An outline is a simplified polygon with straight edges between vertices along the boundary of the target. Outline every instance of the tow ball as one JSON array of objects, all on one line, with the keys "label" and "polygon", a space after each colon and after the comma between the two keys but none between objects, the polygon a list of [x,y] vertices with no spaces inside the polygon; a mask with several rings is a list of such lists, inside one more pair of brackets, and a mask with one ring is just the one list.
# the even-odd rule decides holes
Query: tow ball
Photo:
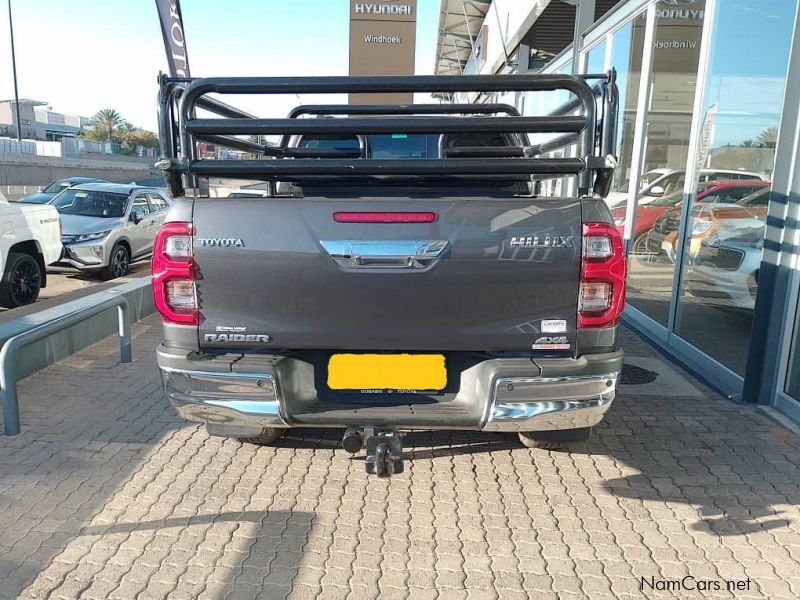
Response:
[{"label": "tow ball", "polygon": [[381,477],[386,477],[403,472],[404,468],[402,449],[402,442],[394,430],[388,429],[362,428],[364,429],[349,428],[345,433],[341,444],[345,450],[353,454],[358,453],[364,446],[366,450],[365,466],[367,473],[377,475]]}]

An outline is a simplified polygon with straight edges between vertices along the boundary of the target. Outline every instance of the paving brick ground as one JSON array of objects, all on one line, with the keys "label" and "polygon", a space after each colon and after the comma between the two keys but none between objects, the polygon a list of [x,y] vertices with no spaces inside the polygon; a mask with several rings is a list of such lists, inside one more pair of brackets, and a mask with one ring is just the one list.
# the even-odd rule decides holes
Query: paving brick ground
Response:
[{"label": "paving brick ground", "polygon": [[[800,598],[800,439],[749,407],[739,406],[708,393],[705,398],[637,397],[633,386],[625,390],[592,440],[567,453],[527,450],[509,436],[466,433],[409,434],[407,472],[388,481],[366,476],[362,462],[337,449],[340,431],[292,435],[276,447],[252,447],[213,437],[177,419],[160,396],[153,353],[160,328],[153,317],[135,327],[134,364],[118,365],[112,338],[21,382],[23,434],[0,440],[0,597],[9,598],[426,598],[669,598],[673,597]],[[723,585],[722,591],[640,591],[641,577],[661,586],[687,575]],[[749,590],[728,593],[724,580],[749,581]],[[625,344],[634,355],[650,352],[632,337]]]}]

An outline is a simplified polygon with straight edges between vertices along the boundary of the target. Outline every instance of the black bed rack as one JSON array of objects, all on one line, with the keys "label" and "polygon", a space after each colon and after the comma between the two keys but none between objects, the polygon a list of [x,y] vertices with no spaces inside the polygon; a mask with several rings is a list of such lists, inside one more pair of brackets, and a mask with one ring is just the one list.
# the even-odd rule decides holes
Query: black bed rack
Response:
[{"label": "black bed rack", "polygon": [[[352,77],[241,77],[192,79],[160,76],[159,125],[162,159],[156,164],[163,169],[172,195],[184,195],[184,187],[197,187],[197,177],[234,177],[265,181],[303,183],[321,178],[370,179],[388,183],[423,182],[434,179],[475,179],[513,176],[532,179],[578,175],[578,193],[606,195],[616,162],[613,156],[617,107],[616,75],[613,70],[605,74],[580,75],[512,75]],[[476,104],[347,105],[301,104],[285,118],[259,118],[207,95],[287,95],[373,93],[543,92],[563,90],[571,92],[572,98],[546,116],[522,116],[512,105],[496,103]],[[430,133],[442,135],[494,134],[516,136],[521,144],[511,147],[466,147],[446,149],[440,144],[439,158],[379,159],[365,158],[365,135]],[[293,136],[324,135],[357,137],[360,150],[317,149],[313,151],[289,146]],[[197,143],[208,142],[259,156],[250,160],[198,159]],[[281,143],[276,147],[236,136],[280,135]],[[560,134],[544,144],[532,145],[527,142],[527,133]],[[552,158],[543,155],[574,146],[574,157]],[[204,109],[218,118],[197,118],[196,109]]]}]

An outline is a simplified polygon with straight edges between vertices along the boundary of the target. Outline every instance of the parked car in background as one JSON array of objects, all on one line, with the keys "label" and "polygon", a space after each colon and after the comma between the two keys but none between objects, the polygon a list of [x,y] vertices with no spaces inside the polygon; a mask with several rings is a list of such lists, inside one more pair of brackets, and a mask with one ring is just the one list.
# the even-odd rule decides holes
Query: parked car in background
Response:
[{"label": "parked car in background", "polygon": [[[637,207],[631,239],[633,240],[632,251],[635,255],[654,251],[661,252],[661,245],[664,235],[659,236],[660,230],[653,235],[653,244],[649,240],[656,223],[660,223],[659,227],[663,227],[666,221],[662,218],[668,211],[670,215],[679,214],[683,199],[683,192],[682,188],[645,205]],[[769,182],[751,180],[747,181],[725,180],[721,181],[702,182],[697,186],[696,201],[704,203],[711,202],[722,202],[733,203],[762,188],[768,189]],[[626,207],[618,207],[612,210],[612,215],[619,230],[623,234],[626,214]]]},{"label": "parked car in background", "polygon": [[227,197],[232,198],[262,197],[269,197],[269,190],[250,188],[238,188],[233,190],[229,193]]},{"label": "parked car in background", "polygon": [[61,216],[64,253],[55,266],[76,268],[81,270],[100,274],[105,280],[125,276],[131,263],[149,257],[152,252],[154,237],[171,203],[162,190],[135,186],[128,184],[93,183],[80,185],[63,191],[52,203]]},{"label": "parked car in background", "polygon": [[[696,254],[699,242],[726,223],[728,228],[752,227],[752,221],[766,216],[770,185],[768,181],[724,181],[711,183],[704,191],[697,193],[697,204],[692,211],[692,241],[690,245],[690,254]],[[666,211],[653,223],[652,228],[647,234],[646,248],[647,252],[664,253],[671,261],[675,258],[677,246],[677,237],[680,220],[680,204],[677,207]]]},{"label": "parked car in background", "polygon": [[134,185],[143,187],[162,188],[166,188],[166,183],[162,175],[157,177],[153,177],[132,181],[130,185]]},{"label": "parked car in background", "polygon": [[749,311],[753,310],[757,293],[765,230],[765,223],[758,221],[751,221],[751,226],[715,233],[699,242],[696,254],[690,262],[685,281],[686,290],[691,295],[702,299],[704,303],[719,307]]},{"label": "parked car in background", "polygon": [[21,205],[8,202],[0,192],[0,270],[2,274],[0,281],[0,307],[12,308],[32,303],[37,299],[41,288],[46,287],[46,265],[58,260],[61,250],[59,216],[55,208],[48,206]]},{"label": "parked car in background", "polygon": [[43,190],[24,196],[18,200],[18,202],[44,204],[48,203],[59,193],[64,190],[79,184],[97,182],[104,182],[104,180],[95,178],[83,177],[71,177],[60,179],[53,182],[46,186]]},{"label": "parked car in background", "polygon": [[[665,168],[651,170],[642,175],[640,182],[641,188],[637,202],[638,206],[651,204],[659,198],[683,190],[685,182],[685,171]],[[760,174],[746,171],[718,169],[700,169],[699,182],[730,180],[737,181],[765,180],[764,176]],[[606,200],[610,208],[626,204],[628,196],[627,189],[610,192]]]}]

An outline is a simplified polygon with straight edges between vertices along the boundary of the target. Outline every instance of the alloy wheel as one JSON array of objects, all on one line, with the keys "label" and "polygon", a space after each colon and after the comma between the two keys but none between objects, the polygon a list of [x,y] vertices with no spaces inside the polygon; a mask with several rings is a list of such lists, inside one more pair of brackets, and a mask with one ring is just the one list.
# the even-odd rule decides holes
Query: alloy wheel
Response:
[{"label": "alloy wheel", "polygon": [[122,277],[126,275],[128,271],[129,261],[127,250],[123,247],[118,247],[112,258],[112,272],[115,277]]},{"label": "alloy wheel", "polygon": [[17,305],[23,305],[31,303],[37,298],[41,285],[41,274],[39,269],[33,259],[29,259],[20,262],[11,274],[9,278],[11,296]]}]

